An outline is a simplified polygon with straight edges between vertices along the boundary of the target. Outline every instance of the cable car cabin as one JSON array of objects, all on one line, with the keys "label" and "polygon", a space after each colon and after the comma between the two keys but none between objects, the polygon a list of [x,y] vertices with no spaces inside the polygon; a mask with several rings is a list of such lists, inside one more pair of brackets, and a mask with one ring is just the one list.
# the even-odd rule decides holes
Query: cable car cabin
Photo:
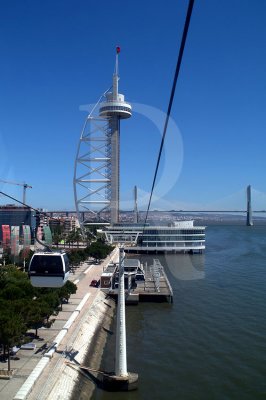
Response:
[{"label": "cable car cabin", "polygon": [[32,257],[29,267],[29,276],[32,286],[37,287],[44,287],[55,288],[62,287],[66,282],[69,276],[70,271],[70,267],[68,257],[65,252],[36,252]]}]

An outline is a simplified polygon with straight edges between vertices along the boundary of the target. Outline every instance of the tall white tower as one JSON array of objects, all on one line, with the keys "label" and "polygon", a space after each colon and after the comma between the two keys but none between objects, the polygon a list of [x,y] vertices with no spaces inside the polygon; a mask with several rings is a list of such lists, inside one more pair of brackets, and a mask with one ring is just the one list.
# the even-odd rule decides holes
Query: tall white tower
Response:
[{"label": "tall white tower", "polygon": [[[130,104],[125,102],[124,95],[118,92],[118,83],[119,79],[118,70],[118,59],[120,51],[120,47],[116,47],[116,60],[112,86],[110,90],[105,92],[89,114],[86,119],[79,142],[75,164],[74,177],[74,192],[76,208],[82,228],[85,223],[90,223],[94,224],[98,222],[104,221],[108,218],[112,224],[119,222],[119,197],[120,175],[120,119],[125,119],[131,117],[132,113],[132,109]],[[85,219],[80,217],[85,215]]]},{"label": "tall white tower", "polygon": [[132,113],[131,105],[125,101],[124,95],[118,92],[118,83],[119,79],[118,70],[118,59],[120,51],[120,47],[116,47],[116,59],[115,70],[113,76],[113,80],[112,91],[106,93],[104,101],[100,103],[99,116],[107,118],[109,122],[109,128],[111,144],[110,147],[110,199],[110,219],[111,224],[119,222],[119,199],[120,177],[120,119],[126,119],[131,117]]}]

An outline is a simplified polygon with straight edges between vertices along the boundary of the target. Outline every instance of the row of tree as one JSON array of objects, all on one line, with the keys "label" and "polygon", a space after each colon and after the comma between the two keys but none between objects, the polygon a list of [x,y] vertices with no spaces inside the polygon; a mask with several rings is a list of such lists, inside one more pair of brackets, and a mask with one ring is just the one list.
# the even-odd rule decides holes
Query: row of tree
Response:
[{"label": "row of tree", "polygon": [[31,284],[26,273],[17,269],[15,266],[9,265],[0,267],[0,343],[4,351],[3,357],[8,356],[8,368],[10,371],[10,348],[21,344],[27,342],[27,331],[34,328],[36,338],[38,335],[38,329],[42,326],[49,327],[53,321],[50,317],[59,311],[63,303],[68,301],[70,295],[76,292],[77,288],[70,280],[61,289],[34,288]]},{"label": "row of tree", "polygon": [[[114,247],[105,243],[102,239],[97,239],[99,240],[93,242],[85,248],[81,249],[82,248],[76,249],[67,249],[68,255],[69,255],[70,263],[74,266],[76,266],[83,262],[90,257],[91,257],[98,261],[107,257],[114,248]],[[30,250],[25,254],[24,250],[21,250],[20,254],[16,259],[16,264],[21,270],[28,271],[29,264],[31,259],[34,252]],[[4,251],[3,256],[1,262],[4,265],[14,264],[14,256],[10,254],[10,249]]]},{"label": "row of tree", "polygon": [[75,229],[66,234],[62,231],[62,227],[57,227],[54,229],[52,229],[52,235],[54,244],[58,247],[58,245],[62,243],[64,244],[68,244],[69,248],[73,247],[74,243],[76,243],[78,248],[80,242],[84,243],[84,239],[80,228]]},{"label": "row of tree", "polygon": [[[68,281],[63,287],[58,289],[38,288],[34,288],[31,284],[26,272],[33,252],[31,251],[26,254],[21,252],[18,263],[19,269],[13,265],[6,265],[12,261],[12,256],[6,252],[4,255],[6,264],[0,267],[0,344],[4,350],[4,358],[7,353],[8,361],[8,368],[10,371],[10,347],[24,343],[27,339],[27,332],[30,328],[35,330],[35,336],[38,336],[38,329],[43,326],[49,327],[53,320],[51,316],[59,311],[65,301],[67,302],[71,294],[76,292],[77,288],[72,282]],[[98,239],[84,249],[70,249],[68,253],[71,265],[76,266],[90,257],[98,261],[107,257],[114,247],[109,245]]]},{"label": "row of tree", "polygon": [[94,258],[96,262],[97,262],[105,258],[111,253],[114,248],[114,247],[105,243],[100,239],[96,240],[98,241],[93,242],[88,246],[84,249],[77,249],[75,250],[73,249],[68,252],[69,259],[71,265],[76,266],[83,262],[90,257]]},{"label": "row of tree", "polygon": [[84,244],[88,246],[91,240],[96,236],[94,232],[96,231],[94,230],[87,230],[84,232],[82,232],[81,228],[76,228],[66,234],[64,231],[62,226],[58,225],[59,226],[51,226],[52,235],[54,244],[58,247],[59,244],[67,244],[69,248],[74,246],[76,243],[78,248],[80,243]]}]

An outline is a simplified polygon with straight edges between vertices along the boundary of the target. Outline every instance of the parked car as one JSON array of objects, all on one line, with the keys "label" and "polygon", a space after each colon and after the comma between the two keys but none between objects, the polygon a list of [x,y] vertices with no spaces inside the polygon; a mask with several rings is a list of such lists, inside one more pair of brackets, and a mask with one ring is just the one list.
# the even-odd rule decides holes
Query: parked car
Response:
[{"label": "parked car", "polygon": [[91,282],[90,286],[94,287],[98,287],[100,283],[100,281],[98,280],[93,279]]}]

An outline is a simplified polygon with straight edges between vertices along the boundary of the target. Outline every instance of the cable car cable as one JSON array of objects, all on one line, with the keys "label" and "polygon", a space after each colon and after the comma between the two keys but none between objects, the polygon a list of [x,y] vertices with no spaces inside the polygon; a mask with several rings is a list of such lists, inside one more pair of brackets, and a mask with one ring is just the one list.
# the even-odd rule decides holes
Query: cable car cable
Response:
[{"label": "cable car cable", "polygon": [[169,102],[164,126],[162,138],[156,165],[153,181],[149,199],[149,201],[144,222],[142,235],[143,237],[144,230],[146,225],[149,212],[152,198],[155,185],[159,167],[162,152],[168,125],[170,115],[174,98],[177,80],[178,78],[182,60],[184,50],[188,31],[192,12],[194,3],[194,0],[189,0],[189,4],[188,6],[186,18],[183,31],[178,57],[172,87]]}]

